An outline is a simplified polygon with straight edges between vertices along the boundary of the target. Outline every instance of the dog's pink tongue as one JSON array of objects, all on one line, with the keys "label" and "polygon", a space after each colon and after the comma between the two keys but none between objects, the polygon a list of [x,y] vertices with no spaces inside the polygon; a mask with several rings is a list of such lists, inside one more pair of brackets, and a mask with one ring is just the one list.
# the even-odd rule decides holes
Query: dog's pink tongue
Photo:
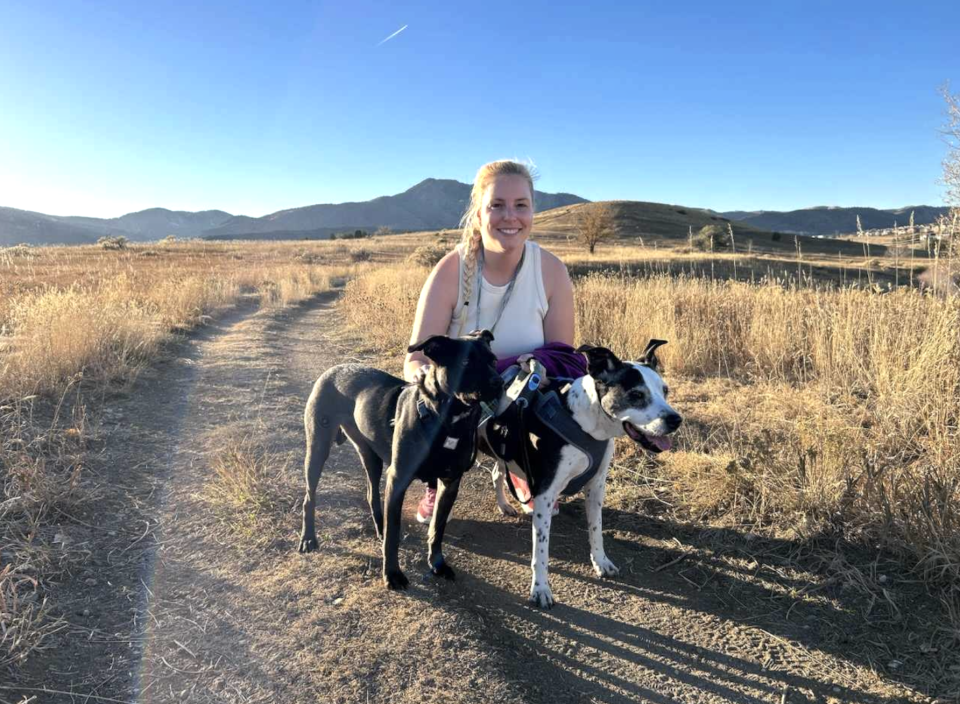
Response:
[{"label": "dog's pink tongue", "polygon": [[650,437],[648,438],[656,447],[662,451],[669,451],[672,447],[672,441],[667,437],[663,436],[661,437]]}]

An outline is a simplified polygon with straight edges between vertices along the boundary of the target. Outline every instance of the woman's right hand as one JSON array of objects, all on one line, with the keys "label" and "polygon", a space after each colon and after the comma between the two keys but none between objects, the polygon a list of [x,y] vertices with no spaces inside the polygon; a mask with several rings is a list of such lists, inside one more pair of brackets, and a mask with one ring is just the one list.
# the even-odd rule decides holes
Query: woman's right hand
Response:
[{"label": "woman's right hand", "polygon": [[421,364],[415,371],[412,379],[412,383],[419,385],[425,378],[427,374],[432,367],[432,365],[428,363],[424,364]]}]

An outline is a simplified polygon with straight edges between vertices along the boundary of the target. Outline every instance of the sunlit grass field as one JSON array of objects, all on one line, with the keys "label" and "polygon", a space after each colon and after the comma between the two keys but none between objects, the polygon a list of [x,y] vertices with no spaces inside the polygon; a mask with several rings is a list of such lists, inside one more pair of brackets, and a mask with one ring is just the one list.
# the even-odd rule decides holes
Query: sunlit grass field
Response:
[{"label": "sunlit grass field", "polygon": [[[928,262],[867,255],[741,252],[710,253],[635,243],[602,246],[591,256],[567,235],[546,233],[542,241],[566,261],[575,281],[578,343],[604,344],[625,358],[637,357],[651,336],[670,341],[661,353],[678,408],[686,418],[675,451],[650,460],[625,442],[618,449],[611,493],[643,510],[669,511],[678,519],[791,538],[837,535],[890,550],[941,592],[956,617],[960,574],[960,297],[932,295],[915,285]],[[284,307],[342,285],[341,316],[385,369],[398,373],[430,258],[454,245],[457,233],[421,233],[341,242],[165,242],[108,250],[96,246],[0,249],[0,480],[0,542],[11,547],[0,571],[1,660],[23,657],[42,637],[44,604],[28,597],[53,570],[29,536],[56,506],[77,500],[85,431],[82,398],[98,388],[129,382],[179,335],[234,306]],[[59,402],[70,394],[72,413],[55,415]]]}]

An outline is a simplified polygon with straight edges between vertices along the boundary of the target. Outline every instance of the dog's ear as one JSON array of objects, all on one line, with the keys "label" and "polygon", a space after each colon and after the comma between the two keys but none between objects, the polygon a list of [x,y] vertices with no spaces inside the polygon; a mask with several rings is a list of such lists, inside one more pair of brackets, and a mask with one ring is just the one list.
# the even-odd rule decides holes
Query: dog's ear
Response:
[{"label": "dog's ear", "polygon": [[603,374],[610,373],[622,366],[622,362],[613,352],[606,348],[587,345],[582,345],[576,349],[577,353],[584,354],[587,358],[589,375],[595,378]]},{"label": "dog's ear", "polygon": [[638,361],[641,363],[646,365],[655,371],[657,371],[659,367],[659,361],[656,355],[656,350],[661,346],[667,344],[667,340],[651,339],[645,349],[641,357]]},{"label": "dog's ear", "polygon": [[455,342],[450,338],[444,335],[432,335],[426,339],[407,348],[408,353],[421,351],[428,358],[436,362],[441,362],[444,358],[449,356],[451,349],[455,346]]},{"label": "dog's ear", "polygon": [[467,336],[468,337],[485,341],[489,345],[494,340],[494,336],[491,330],[485,329],[477,329],[479,330],[474,330],[468,333]]}]

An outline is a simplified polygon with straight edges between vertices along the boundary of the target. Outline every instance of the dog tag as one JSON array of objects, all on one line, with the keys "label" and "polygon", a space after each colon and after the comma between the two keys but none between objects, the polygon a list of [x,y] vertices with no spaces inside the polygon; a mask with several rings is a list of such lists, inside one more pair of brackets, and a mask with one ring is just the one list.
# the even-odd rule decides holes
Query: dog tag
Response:
[{"label": "dog tag", "polygon": [[455,450],[458,444],[458,438],[454,437],[450,437],[448,436],[445,440],[443,445],[445,449]]}]

